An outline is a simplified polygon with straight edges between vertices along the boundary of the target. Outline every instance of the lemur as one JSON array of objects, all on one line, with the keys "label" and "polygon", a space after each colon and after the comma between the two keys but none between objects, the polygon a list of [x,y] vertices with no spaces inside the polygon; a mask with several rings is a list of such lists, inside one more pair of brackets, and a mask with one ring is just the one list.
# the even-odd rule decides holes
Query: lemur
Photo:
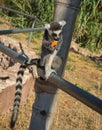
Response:
[{"label": "lemur", "polygon": [[67,23],[63,20],[58,22],[53,22],[49,24],[46,24],[45,27],[46,29],[43,37],[42,46],[41,60],[40,63],[41,66],[44,66],[45,72],[45,79],[47,80],[52,72],[56,73],[55,69],[52,68],[54,59],[59,51],[61,47],[63,41],[62,34],[62,30],[64,26]]},{"label": "lemur", "polygon": [[[64,21],[57,22],[53,22],[50,24],[46,24],[45,27],[46,28],[45,31],[42,43],[42,53],[40,61],[38,60],[40,59],[35,59],[35,64],[39,64],[43,67],[44,65],[45,71],[45,79],[47,80],[52,72],[53,72],[57,73],[56,72],[55,70],[50,67],[52,67],[52,63],[54,59],[61,47],[62,43],[62,30],[63,26],[67,23],[63,20]],[[19,69],[18,73],[17,74],[16,85],[16,89],[14,102],[12,115],[11,118],[10,126],[12,129],[15,125],[17,118],[19,110],[20,102],[21,102],[22,88],[22,83],[24,72],[27,67],[26,64],[22,64]],[[29,64],[31,61],[30,59],[27,63]],[[34,70],[35,74],[36,72],[36,67]],[[37,76],[37,74],[35,75]]]}]

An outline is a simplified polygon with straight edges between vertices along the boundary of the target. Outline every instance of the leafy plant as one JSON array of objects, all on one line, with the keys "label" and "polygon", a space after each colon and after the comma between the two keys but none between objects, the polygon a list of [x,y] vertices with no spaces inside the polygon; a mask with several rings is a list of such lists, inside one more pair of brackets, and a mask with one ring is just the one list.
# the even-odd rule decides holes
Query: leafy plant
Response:
[{"label": "leafy plant", "polygon": [[[54,4],[54,0],[21,0],[23,1],[19,0],[5,0],[5,5],[7,5],[7,7],[20,11],[24,13],[29,14],[35,16],[36,16],[44,22],[50,22],[52,20],[53,16]],[[10,16],[12,22],[14,26],[22,28],[27,27],[31,27],[31,25],[33,21],[30,19],[25,17],[25,16],[11,12],[8,12],[7,15]]]},{"label": "leafy plant", "polygon": [[76,24],[74,34],[74,38],[77,43],[80,43],[81,46],[86,47],[92,51],[94,51],[98,49],[101,49],[102,47],[102,19],[101,20],[102,16],[102,9],[101,4],[102,6],[102,1],[100,0],[93,0],[87,1],[89,0],[83,0],[81,4],[81,8],[78,15]]},{"label": "leafy plant", "polygon": [[44,22],[51,22],[53,18],[54,6],[54,0],[33,0],[31,6],[33,7],[31,8],[35,8],[33,10],[33,14],[34,14]]},{"label": "leafy plant", "polygon": [[[78,15],[75,27],[73,38],[80,46],[85,47],[91,50],[91,51],[95,51],[102,48],[102,5],[102,0],[84,0],[81,2],[81,6]],[[16,10],[21,11],[27,14],[30,14],[36,16],[41,20],[46,23],[50,22],[53,20],[54,8],[54,0],[17,0],[4,0],[5,7],[6,6]],[[22,28],[27,27],[31,27],[31,25],[33,21],[21,15],[13,13],[14,12],[5,11],[5,12],[10,18],[14,26]],[[35,25],[38,26],[38,24]]]}]

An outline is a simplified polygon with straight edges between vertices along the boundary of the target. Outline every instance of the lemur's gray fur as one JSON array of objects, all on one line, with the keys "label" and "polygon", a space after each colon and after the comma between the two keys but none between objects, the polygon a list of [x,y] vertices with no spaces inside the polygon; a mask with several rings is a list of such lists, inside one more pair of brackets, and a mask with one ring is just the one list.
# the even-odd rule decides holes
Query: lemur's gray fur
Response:
[{"label": "lemur's gray fur", "polygon": [[[41,66],[44,66],[45,70],[45,79],[48,79],[51,73],[54,72],[56,73],[55,69],[51,66],[53,66],[53,61],[60,49],[62,44],[63,39],[62,36],[62,32],[63,26],[67,23],[63,20],[58,22],[53,22],[50,24],[46,24],[45,27],[46,28],[43,39],[42,43],[42,47],[41,62]],[[51,46],[51,43],[54,41],[58,42],[57,43],[57,45],[53,46]]]}]

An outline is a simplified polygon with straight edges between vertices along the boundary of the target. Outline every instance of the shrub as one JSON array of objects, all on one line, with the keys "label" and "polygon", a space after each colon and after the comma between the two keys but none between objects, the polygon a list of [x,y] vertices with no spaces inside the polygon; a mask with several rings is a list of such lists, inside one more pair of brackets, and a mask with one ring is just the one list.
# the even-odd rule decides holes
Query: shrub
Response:
[{"label": "shrub", "polygon": [[102,1],[100,0],[83,0],[81,4],[81,8],[78,15],[75,28],[74,34],[74,38],[77,43],[80,43],[81,46],[86,47],[92,51],[95,51],[97,49],[101,49],[102,47],[102,19],[101,20],[102,16],[102,9],[101,4],[102,6]]},{"label": "shrub", "polygon": [[[33,15],[36,16],[44,22],[50,22],[52,19],[54,7],[54,0],[8,0],[10,1],[6,0],[5,1],[5,5],[7,5],[7,7],[23,12],[27,14]],[[12,12],[8,12],[8,14],[6,15],[10,16],[12,22],[14,26],[22,28],[27,27],[31,27],[32,21],[32,20],[25,17],[19,14],[16,14]]]},{"label": "shrub", "polygon": [[[101,4],[102,6],[102,0],[83,0],[81,3],[81,8],[80,8],[76,23],[74,32],[73,37],[73,39],[83,47],[86,47],[92,51],[94,51],[102,48],[102,13],[102,9]],[[44,23],[50,22],[53,20],[54,6],[54,0],[3,0],[5,1],[4,4],[13,9],[15,9],[23,12],[27,14],[35,15],[36,16],[44,22],[46,22]],[[10,18],[14,26],[22,28],[27,27],[31,27],[32,21],[32,20],[25,17],[21,15],[6,11],[6,14],[11,17]]]}]

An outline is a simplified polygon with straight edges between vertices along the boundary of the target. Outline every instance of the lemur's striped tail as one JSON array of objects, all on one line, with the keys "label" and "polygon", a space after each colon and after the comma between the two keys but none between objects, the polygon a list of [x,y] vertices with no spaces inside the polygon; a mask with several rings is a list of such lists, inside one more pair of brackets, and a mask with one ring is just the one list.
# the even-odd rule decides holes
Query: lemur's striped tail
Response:
[{"label": "lemur's striped tail", "polygon": [[24,73],[24,72],[26,68],[26,66],[25,65],[21,65],[17,74],[16,85],[15,99],[14,100],[13,111],[10,124],[10,128],[13,128],[16,122],[19,110],[20,102],[21,102],[22,88],[22,80]]}]

